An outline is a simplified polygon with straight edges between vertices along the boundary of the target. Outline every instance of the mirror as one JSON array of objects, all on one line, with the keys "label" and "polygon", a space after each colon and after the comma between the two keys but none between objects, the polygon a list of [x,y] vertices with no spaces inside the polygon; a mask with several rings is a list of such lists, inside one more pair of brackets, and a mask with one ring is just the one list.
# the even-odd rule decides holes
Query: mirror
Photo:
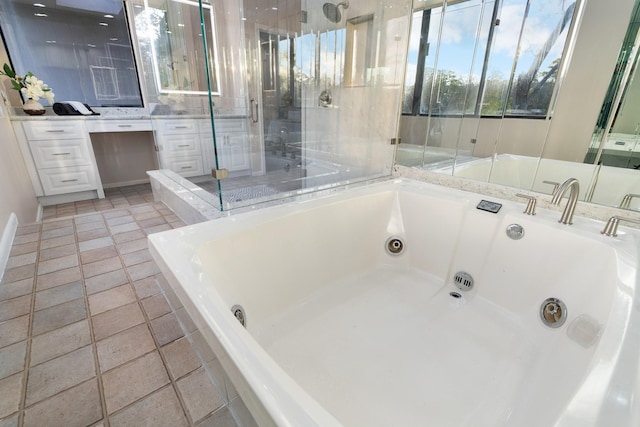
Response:
[{"label": "mirror", "polygon": [[143,34],[149,34],[152,41],[150,45],[156,84],[159,94],[193,94],[206,95],[208,88],[207,83],[210,83],[212,95],[220,95],[214,17],[214,6],[202,3],[207,53],[206,58],[203,50],[202,29],[198,2],[189,0],[144,0],[148,31],[141,30]]},{"label": "mirror", "polygon": [[[551,194],[555,184],[573,176],[580,180],[582,200],[619,207],[625,195],[640,193],[640,176],[635,169],[619,168],[619,164],[640,165],[629,153],[616,165],[601,159],[585,163],[588,153],[601,146],[592,134],[614,70],[625,68],[617,56],[631,16],[635,16],[636,0],[621,0],[614,9],[600,2],[541,0],[451,1],[415,0],[410,51],[407,69],[397,164]],[[625,138],[625,148],[635,147],[637,121]],[[615,134],[624,121],[614,116],[611,120],[616,124],[606,134]],[[612,111],[624,112],[625,99],[629,105],[634,96],[622,97],[621,108]],[[640,206],[640,198],[632,197],[628,207]],[[633,41],[637,33],[637,23],[632,20]]]}]

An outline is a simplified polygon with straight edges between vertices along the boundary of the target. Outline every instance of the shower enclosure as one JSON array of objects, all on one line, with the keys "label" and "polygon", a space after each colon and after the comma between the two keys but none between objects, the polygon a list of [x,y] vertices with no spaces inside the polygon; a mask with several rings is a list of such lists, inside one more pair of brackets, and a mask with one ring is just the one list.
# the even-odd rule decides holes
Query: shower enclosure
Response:
[{"label": "shower enclosure", "polygon": [[214,2],[185,0],[133,0],[132,14],[147,103],[151,108],[161,168],[176,181],[197,185],[196,194],[222,211],[338,185],[390,176],[398,127],[411,12],[410,0],[329,2],[312,0],[265,1],[261,0],[223,0]]}]

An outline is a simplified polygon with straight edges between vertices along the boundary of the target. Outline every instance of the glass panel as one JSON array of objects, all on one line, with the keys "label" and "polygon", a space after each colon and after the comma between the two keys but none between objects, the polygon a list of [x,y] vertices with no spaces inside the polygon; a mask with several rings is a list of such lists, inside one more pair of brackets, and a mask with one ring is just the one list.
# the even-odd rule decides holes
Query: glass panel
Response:
[{"label": "glass panel", "polygon": [[127,24],[126,12],[122,0],[104,0],[97,2],[70,0],[45,1],[36,3],[13,0],[0,1],[0,25],[14,70],[21,76],[30,71],[50,86],[59,101],[73,100],[100,107],[117,106],[142,107],[142,99]]}]

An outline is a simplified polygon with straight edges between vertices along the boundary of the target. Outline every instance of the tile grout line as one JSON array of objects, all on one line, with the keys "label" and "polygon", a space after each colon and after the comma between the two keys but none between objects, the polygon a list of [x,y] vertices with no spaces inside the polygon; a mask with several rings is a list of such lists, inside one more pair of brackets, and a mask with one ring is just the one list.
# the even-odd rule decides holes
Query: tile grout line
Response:
[{"label": "tile grout line", "polygon": [[[82,285],[83,296],[85,303],[88,324],[91,343],[93,354],[94,364],[98,391],[102,408],[102,419],[93,424],[97,424],[102,420],[104,427],[109,427],[109,422],[107,414],[106,399],[104,395],[104,391],[98,355],[97,343],[95,339],[93,324],[84,274],[82,261],[76,225],[76,214],[72,218],[72,224],[74,232],[74,239],[76,247],[76,253],[78,260],[78,264],[80,272],[80,278]],[[105,220],[103,215],[101,213],[101,217],[103,221]]]}]

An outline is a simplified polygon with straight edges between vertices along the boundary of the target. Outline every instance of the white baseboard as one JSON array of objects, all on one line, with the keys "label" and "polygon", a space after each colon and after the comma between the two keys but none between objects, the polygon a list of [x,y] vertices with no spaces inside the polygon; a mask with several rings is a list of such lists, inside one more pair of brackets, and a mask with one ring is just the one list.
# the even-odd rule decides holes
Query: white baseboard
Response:
[{"label": "white baseboard", "polygon": [[12,212],[9,217],[9,219],[3,230],[2,235],[0,239],[0,280],[1,280],[5,270],[15,235],[18,225],[18,219],[16,215]]}]

